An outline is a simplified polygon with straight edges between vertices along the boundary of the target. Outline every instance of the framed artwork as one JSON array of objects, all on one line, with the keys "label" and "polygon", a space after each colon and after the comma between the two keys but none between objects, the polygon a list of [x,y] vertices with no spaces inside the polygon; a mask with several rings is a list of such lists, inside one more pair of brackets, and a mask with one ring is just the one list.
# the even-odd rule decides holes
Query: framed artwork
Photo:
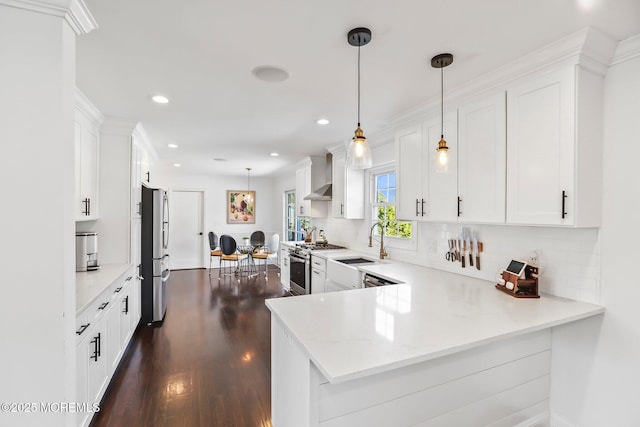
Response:
[{"label": "framed artwork", "polygon": [[227,211],[227,224],[255,224],[255,213],[256,191],[240,190],[228,190],[227,193],[226,207]]}]

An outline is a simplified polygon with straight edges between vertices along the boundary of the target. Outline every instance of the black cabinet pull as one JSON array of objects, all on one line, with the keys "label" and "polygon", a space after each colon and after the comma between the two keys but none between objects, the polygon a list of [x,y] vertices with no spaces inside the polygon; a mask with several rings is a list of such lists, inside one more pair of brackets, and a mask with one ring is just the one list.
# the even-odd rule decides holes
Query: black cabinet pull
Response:
[{"label": "black cabinet pull", "polygon": [[94,345],[94,348],[93,353],[90,357],[90,359],[92,359],[97,362],[99,353],[98,352],[98,347],[99,333],[98,336],[94,337],[94,339],[89,342]]},{"label": "black cabinet pull", "polygon": [[125,307],[123,313],[128,314],[129,310],[129,304],[128,306],[129,296],[126,296],[124,300],[125,304]]},{"label": "black cabinet pull", "polygon": [[119,287],[115,289],[114,292],[115,293],[119,293],[121,291],[122,287]]},{"label": "black cabinet pull", "polygon": [[[97,357],[100,357],[101,355],[101,333],[98,333],[97,338]],[[97,362],[97,359],[96,360]]]},{"label": "black cabinet pull", "polygon": [[344,205],[345,204],[341,203],[341,216],[344,216]]},{"label": "black cabinet pull", "polygon": [[416,199],[416,216],[419,216],[419,199]]},{"label": "black cabinet pull", "polygon": [[141,213],[142,208],[141,210],[142,203],[140,202],[138,202],[137,205],[137,215],[140,216],[141,216],[142,212]]},{"label": "black cabinet pull", "polygon": [[99,308],[99,310],[103,310],[108,306],[109,302],[106,302],[102,304]]},{"label": "black cabinet pull", "polygon": [[90,214],[90,200],[89,198],[85,198],[82,202],[84,205],[84,211],[80,212],[86,216],[89,216]]},{"label": "black cabinet pull", "polygon": [[85,331],[90,325],[90,323],[88,323],[84,325],[81,325],[81,328],[77,331],[76,332],[77,335],[82,335]]},{"label": "black cabinet pull", "polygon": [[422,210],[421,216],[424,216],[425,214],[425,200],[423,199],[421,199],[421,212]]},{"label": "black cabinet pull", "polygon": [[90,198],[87,198],[87,215],[90,216],[91,214],[91,209]]},{"label": "black cabinet pull", "polygon": [[566,200],[567,196],[566,191],[563,190],[562,193],[562,219],[564,219],[565,218],[567,214],[566,209]]},{"label": "black cabinet pull", "polygon": [[125,282],[126,282],[130,281],[133,277],[132,276],[128,276],[125,280]]},{"label": "black cabinet pull", "polygon": [[150,171],[149,171],[147,172],[146,173],[147,178],[146,181],[149,182],[150,182]]},{"label": "black cabinet pull", "polygon": [[457,197],[457,216],[460,217],[462,213],[461,212],[461,204],[462,200],[461,197]]}]

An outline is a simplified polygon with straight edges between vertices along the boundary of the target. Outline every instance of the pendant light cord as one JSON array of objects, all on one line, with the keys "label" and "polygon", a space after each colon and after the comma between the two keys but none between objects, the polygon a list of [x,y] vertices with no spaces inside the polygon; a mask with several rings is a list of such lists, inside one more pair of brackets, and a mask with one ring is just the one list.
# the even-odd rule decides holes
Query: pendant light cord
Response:
[{"label": "pendant light cord", "polygon": [[360,127],[360,49],[361,41],[359,41],[358,46],[357,70],[358,74],[357,76],[358,90],[357,94],[358,98],[357,112],[358,120],[358,127]]},{"label": "pendant light cord", "polygon": [[441,138],[443,138],[443,68],[445,68],[441,66],[440,68],[441,70]]}]

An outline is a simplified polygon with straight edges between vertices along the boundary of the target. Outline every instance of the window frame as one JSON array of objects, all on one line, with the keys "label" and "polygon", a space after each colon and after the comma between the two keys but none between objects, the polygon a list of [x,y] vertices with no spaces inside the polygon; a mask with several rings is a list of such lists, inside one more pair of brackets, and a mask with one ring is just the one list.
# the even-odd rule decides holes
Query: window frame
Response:
[{"label": "window frame", "polygon": [[[369,180],[369,198],[368,202],[369,210],[369,227],[372,227],[377,220],[377,207],[382,206],[395,206],[397,213],[398,193],[398,175],[395,167],[395,163],[391,162],[368,170]],[[395,202],[391,203],[377,203],[376,200],[377,177],[389,173],[395,173],[396,177],[396,191]],[[412,233],[411,238],[391,236],[385,234],[384,238],[385,242],[385,246],[410,250],[415,250],[417,246],[417,222],[412,220],[405,220],[397,222],[406,222],[411,223]],[[373,236],[380,236],[378,231],[379,227],[375,227]]]}]

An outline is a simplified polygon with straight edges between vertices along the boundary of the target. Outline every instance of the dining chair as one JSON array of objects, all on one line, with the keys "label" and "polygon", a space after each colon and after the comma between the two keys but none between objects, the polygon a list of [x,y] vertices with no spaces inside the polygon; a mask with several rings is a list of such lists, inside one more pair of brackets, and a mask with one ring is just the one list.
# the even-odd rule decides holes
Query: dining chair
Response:
[{"label": "dining chair", "polygon": [[275,233],[275,234],[271,236],[268,246],[263,246],[261,250],[254,251],[253,256],[252,254],[254,260],[264,260],[264,272],[265,280],[268,280],[268,276],[267,271],[268,263],[270,259],[278,259],[279,249],[279,240],[280,242],[279,234]]},{"label": "dining chair", "polygon": [[212,231],[208,233],[210,252],[210,256],[209,275],[211,275],[212,261],[213,257],[217,257],[219,262],[218,264],[218,268],[222,267],[221,266],[221,258],[222,252],[219,246],[219,241],[218,236]]},{"label": "dining chair", "polygon": [[236,267],[233,273],[224,273],[224,275],[233,275],[237,274],[240,270],[241,262],[246,259],[248,259],[248,254],[239,253],[237,250],[237,244],[234,238],[228,235],[222,235],[220,238],[220,247],[222,253],[220,259],[221,266],[219,270],[219,280],[223,269],[222,262],[231,262],[236,264]]},{"label": "dining chair", "polygon": [[263,247],[265,244],[265,235],[263,231],[255,231],[251,234],[250,239],[250,245],[255,249]]}]

